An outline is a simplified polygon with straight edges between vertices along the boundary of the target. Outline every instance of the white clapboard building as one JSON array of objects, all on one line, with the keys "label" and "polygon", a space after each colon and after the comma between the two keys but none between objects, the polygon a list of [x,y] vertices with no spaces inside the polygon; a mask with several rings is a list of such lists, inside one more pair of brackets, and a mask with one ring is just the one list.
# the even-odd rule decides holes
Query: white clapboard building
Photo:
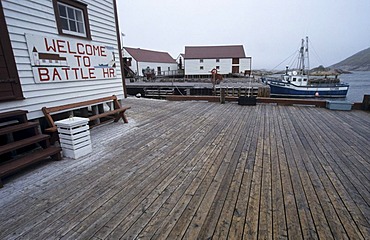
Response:
[{"label": "white clapboard building", "polygon": [[28,110],[28,119],[35,119],[43,116],[41,108],[45,106],[49,107],[89,100],[115,95],[121,100],[124,96],[124,83],[121,74],[119,33],[117,34],[118,25],[115,0],[39,0],[35,1],[23,0],[6,0],[0,2],[0,90],[0,113],[17,109]]},{"label": "white clapboard building", "polygon": [[147,69],[151,69],[155,71],[156,76],[175,75],[177,74],[177,64],[176,60],[171,57],[169,53],[165,52],[149,50],[139,48],[123,47],[123,59],[127,67],[132,71],[139,76],[143,76],[143,70]]},{"label": "white clapboard building", "polygon": [[185,76],[202,75],[210,75],[212,70],[213,69],[217,69],[218,73],[223,75],[230,74],[249,73],[251,70],[251,57],[246,57],[243,45],[228,45],[224,46],[185,46],[184,64],[185,68]]}]

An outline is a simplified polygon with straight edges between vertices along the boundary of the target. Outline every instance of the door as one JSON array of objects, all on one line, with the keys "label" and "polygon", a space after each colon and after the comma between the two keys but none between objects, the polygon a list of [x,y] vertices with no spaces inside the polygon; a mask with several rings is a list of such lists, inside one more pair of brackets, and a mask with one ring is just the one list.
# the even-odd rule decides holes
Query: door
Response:
[{"label": "door", "polygon": [[239,73],[239,66],[232,66],[232,73]]},{"label": "door", "polygon": [[2,4],[0,0],[0,101],[8,101],[12,100],[23,99],[23,95],[19,79],[13,52],[12,49],[8,32],[3,11]]}]

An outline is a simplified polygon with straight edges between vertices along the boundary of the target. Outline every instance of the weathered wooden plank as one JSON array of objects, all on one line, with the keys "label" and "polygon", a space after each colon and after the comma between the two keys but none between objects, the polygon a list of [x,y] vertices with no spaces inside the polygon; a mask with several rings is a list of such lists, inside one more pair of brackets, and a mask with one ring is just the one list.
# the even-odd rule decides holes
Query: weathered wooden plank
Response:
[{"label": "weathered wooden plank", "polygon": [[[172,102],[141,99],[127,99],[128,104],[134,106],[128,117],[134,121],[116,128],[110,125],[93,129],[94,154],[78,160],[67,160],[40,167],[35,173],[29,172],[10,179],[8,184],[0,192],[0,239],[106,239],[133,238],[150,239],[178,238],[189,239],[244,239],[254,238],[295,239],[306,238],[335,239],[339,238],[366,239],[370,237],[368,170],[370,151],[362,145],[370,136],[368,113],[358,111],[338,112],[318,108],[263,105],[244,107],[231,103],[224,104],[197,102]],[[339,124],[342,131],[337,131]],[[100,139],[95,139],[97,133]]]},{"label": "weathered wooden plank", "polygon": [[[296,197],[299,216],[302,230],[303,238],[316,239],[318,238],[317,233],[315,226],[313,222],[312,216],[309,210],[309,205],[306,194],[304,189],[306,182],[301,176],[299,167],[296,163],[302,161],[300,154],[300,148],[297,146],[302,144],[299,142],[295,141],[296,132],[291,126],[292,124],[291,119],[286,119],[283,123],[287,133],[288,143],[284,146],[292,152],[292,157],[288,157],[288,162],[292,180],[294,191]],[[291,112],[287,111],[295,108],[283,108],[282,110],[286,116],[290,116]]]},{"label": "weathered wooden plank", "polygon": [[282,176],[280,166],[280,162],[284,158],[279,154],[278,147],[278,139],[281,137],[278,135],[279,129],[278,120],[277,107],[273,107],[271,110],[272,118],[271,120],[270,135],[271,167],[271,181],[273,185],[272,190],[272,207],[273,211],[272,214],[272,224],[273,238],[278,239],[287,239],[288,235],[287,230],[286,215],[284,203],[284,198]]},{"label": "weathered wooden plank", "polygon": [[[362,199],[357,197],[356,188],[348,177],[353,174],[349,173],[343,173],[343,170],[348,171],[346,166],[341,167],[340,155],[337,155],[338,159],[333,159],[330,153],[333,144],[329,141],[330,137],[321,138],[317,139],[317,136],[325,134],[317,130],[313,129],[309,131],[317,143],[316,147],[320,152],[316,153],[320,158],[320,164],[324,167],[325,172],[320,173],[321,179],[327,175],[329,179],[323,182],[326,191],[334,206],[339,218],[341,218],[341,222],[350,238],[357,238],[362,235],[360,234],[357,228],[366,225],[365,215],[360,212],[359,208],[348,199],[349,194],[346,192],[349,191],[352,198],[356,197],[356,202],[361,202],[360,206],[364,204]],[[333,230],[335,234],[337,233],[339,228],[334,227]],[[348,184],[352,185],[350,188],[344,188]],[[363,228],[362,231],[367,232],[368,228]],[[351,213],[350,215],[346,209],[351,209]],[[350,218],[357,219],[354,223]],[[368,207],[363,208],[363,210],[367,211]],[[355,222],[358,222],[357,227]],[[321,169],[317,168],[315,169],[319,170]],[[326,201],[320,201],[324,203]],[[327,208],[323,209],[327,211]],[[332,183],[333,187],[330,186]]]},{"label": "weathered wooden plank", "polygon": [[[321,205],[325,215],[333,236],[335,239],[347,236],[350,238],[359,237],[356,227],[347,226],[347,221],[344,222],[339,209],[343,208],[343,204],[338,204],[338,194],[334,184],[330,184],[333,182],[337,182],[336,177],[330,175],[331,169],[326,166],[325,157],[319,150],[325,143],[318,142],[316,139],[320,133],[310,127],[312,126],[307,120],[301,117],[297,116],[297,120],[304,124],[297,123],[302,127],[301,139],[305,144],[307,151],[311,153],[314,157],[311,157],[306,160],[309,175],[313,178],[313,184],[319,199],[318,200]],[[321,223],[324,217],[321,217],[315,220],[318,230],[322,227]],[[334,167],[334,164],[329,166]],[[327,173],[326,170],[330,170]]]},{"label": "weathered wooden plank", "polygon": [[260,214],[261,192],[261,187],[263,164],[263,156],[264,134],[264,125],[265,119],[262,112],[262,116],[260,122],[261,126],[258,130],[258,134],[255,140],[257,142],[255,154],[255,162],[253,170],[252,182],[250,192],[244,228],[244,232],[243,239],[258,239],[258,226]]},{"label": "weathered wooden plank", "polygon": [[[234,187],[230,186],[233,183],[236,169],[239,164],[239,160],[242,153],[242,149],[245,142],[245,137],[248,133],[247,124],[251,124],[250,109],[242,108],[242,111],[246,114],[242,114],[237,127],[235,127],[236,131],[236,134],[230,133],[228,135],[235,136],[234,139],[229,139],[234,142],[228,149],[225,158],[231,161],[225,160],[225,162],[230,162],[226,171],[215,194],[214,200],[210,202],[210,199],[204,198],[202,202],[189,225],[189,226],[183,238],[188,239],[206,239],[210,237],[221,238],[227,238],[229,227],[234,209],[234,205],[239,191],[239,185]],[[218,222],[219,216],[222,216],[223,222]],[[244,116],[250,116],[246,120]],[[249,110],[247,113],[246,109]]]},{"label": "weathered wooden plank", "polygon": [[[254,118],[256,119],[255,123],[255,127],[251,133],[246,139],[249,143],[249,146],[244,153],[244,157],[247,161],[243,170],[243,174],[239,192],[237,201],[235,207],[228,235],[229,239],[242,239],[244,232],[245,221],[247,213],[248,206],[250,198],[250,194],[252,183],[254,164],[255,166],[255,154],[257,147],[257,138],[261,122],[261,108],[257,108],[257,111],[255,111]],[[222,219],[218,220],[222,222]]]},{"label": "weathered wooden plank", "polygon": [[[84,185],[86,181],[90,181],[90,179],[85,177],[81,177],[82,181],[78,184],[76,184],[76,191],[79,191],[78,194],[71,194],[70,192],[65,196],[69,196],[73,198],[76,197],[84,198],[87,197],[86,194],[82,194],[80,190],[80,187]],[[99,175],[104,177],[106,172],[110,172],[113,170],[108,168],[109,169],[105,170],[94,167],[96,169],[93,169],[100,172],[98,174],[94,173],[92,173],[92,175],[91,179],[97,178],[99,181]],[[145,154],[145,150],[148,148],[148,144],[150,146],[154,146],[155,144],[154,143],[146,142],[146,144],[137,151],[133,151],[134,154],[138,154],[137,153],[146,155]],[[58,207],[58,205],[56,205],[56,210],[54,211],[58,211],[59,207],[63,207],[65,207],[64,206],[63,202],[60,202]],[[50,204],[53,202],[53,196],[50,196],[49,200]],[[49,212],[55,212],[51,210],[49,210],[43,214],[45,214]],[[143,138],[148,141],[150,139],[148,138]],[[27,219],[22,219],[22,221],[27,221]],[[153,140],[157,141],[155,138],[155,134]],[[106,189],[109,191],[109,185]],[[48,224],[51,222],[47,221],[45,222]],[[138,155],[139,159],[141,159],[140,155]],[[146,166],[151,168],[151,165]],[[177,122],[175,119],[173,123]],[[141,145],[137,145],[139,146],[143,146],[142,143]],[[89,173],[89,170],[87,170],[87,173]],[[61,191],[63,191],[63,188],[61,188]],[[61,214],[64,211],[60,211]],[[140,142],[138,138],[137,140]],[[73,200],[69,200],[67,201],[71,201]],[[162,143],[165,144],[165,142]],[[115,186],[113,185],[114,186],[110,186],[111,187]],[[133,167],[128,167],[131,168]],[[71,183],[67,184],[68,185]],[[61,186],[64,187],[66,186]],[[91,192],[94,193],[96,192]],[[60,199],[55,199],[58,200]],[[77,201],[78,203],[78,198]]]},{"label": "weathered wooden plank", "polygon": [[[224,162],[225,152],[230,143],[230,141],[227,145],[225,141],[225,145],[219,147],[212,154],[206,157],[208,161],[212,161],[212,164],[209,168],[207,173],[202,177],[202,180],[197,186],[188,188],[189,194],[185,193],[184,198],[180,199],[179,211],[177,211],[177,214],[169,215],[171,219],[176,218],[176,223],[174,223],[170,220],[166,226],[158,231],[158,234],[162,237],[171,239],[182,236],[186,230],[191,220],[195,214],[201,203],[203,199],[209,199],[210,202],[214,197],[217,188],[229,164],[230,163]],[[219,135],[225,137],[228,133],[222,130]],[[231,125],[234,127],[231,127],[235,129],[235,125]],[[232,121],[235,123],[234,118]]]},{"label": "weathered wooden plank", "polygon": [[[201,141],[213,143],[210,146],[211,153],[213,153],[219,151],[217,148],[215,150],[215,146],[219,145],[214,141],[219,141],[223,136],[225,134],[226,126],[223,130],[223,128],[219,126],[215,128],[212,130],[213,134],[209,135]],[[114,238],[121,237],[121,235],[125,234],[123,237],[126,238],[133,238],[139,234],[141,229],[140,228],[138,229],[134,226],[129,229],[129,227],[125,228],[129,230],[127,233],[123,232],[118,229],[122,229],[121,226],[116,227],[117,231],[114,231],[108,236]],[[198,160],[199,158],[193,155],[190,159]],[[207,155],[203,155],[205,154],[201,153],[207,160],[210,157]],[[221,125],[225,124],[226,123],[221,123]],[[142,220],[146,221],[146,218]],[[181,180],[182,182],[182,179],[178,179]],[[158,221],[160,221],[159,218]]]},{"label": "weathered wooden plank", "polygon": [[288,159],[293,158],[292,152],[287,144],[288,140],[286,132],[283,123],[285,121],[290,117],[286,115],[281,111],[282,107],[276,107],[277,112],[276,116],[277,122],[276,128],[277,134],[281,138],[277,138],[277,148],[279,159],[279,163],[282,185],[282,190],[284,201],[285,213],[287,228],[287,236],[282,235],[285,237],[299,239],[303,239],[302,232],[299,217],[298,207],[293,184],[294,179],[291,178],[291,174],[289,168]]},{"label": "weathered wooden plank", "polygon": [[[130,198],[135,198],[135,196],[141,188],[135,185],[138,181],[142,185],[146,184],[156,177],[150,173],[157,172],[157,174],[162,174],[155,162],[153,162],[149,159],[154,159],[158,155],[151,153],[154,150],[150,147],[149,149],[136,150],[140,155],[135,157],[141,159],[142,157],[145,162],[151,162],[151,164],[146,164],[146,167],[142,168],[135,173],[137,177],[126,183],[126,188],[120,190],[113,198],[109,195],[99,201],[104,205],[109,204],[113,204],[118,201],[130,202]],[[84,229],[84,232],[94,231],[94,229],[100,229],[95,225],[101,223],[107,218],[104,217],[100,217],[98,222],[93,224],[87,220],[79,229]],[[173,149],[173,153],[169,153],[169,156],[172,156],[178,150],[180,154],[183,152],[179,151],[180,147],[179,143],[187,140],[183,138],[179,140],[179,142],[176,141],[175,137],[173,137],[174,142],[171,143],[179,148]],[[157,143],[151,143],[150,145],[162,148],[162,144],[167,145],[169,144],[161,138],[159,138]],[[93,220],[94,218],[90,216],[86,216],[84,217],[80,215],[72,215],[76,219],[81,219],[88,218]],[[73,234],[81,234],[81,230],[80,231],[76,230],[71,231],[72,235],[69,237],[76,236]],[[91,208],[87,208],[82,214],[85,214],[92,210]],[[185,126],[188,119],[184,117],[184,121],[182,124]],[[130,192],[132,194],[127,197],[126,191]],[[168,130],[161,134],[167,135],[169,130]],[[164,162],[171,160],[169,159],[163,159]],[[178,124],[178,122],[174,120],[173,124]],[[134,204],[137,204],[136,200],[131,202]],[[99,207],[99,203],[93,203],[96,205]],[[94,214],[98,214],[98,211],[94,211]],[[109,219],[113,217],[108,215],[107,217]],[[66,222],[74,222],[67,219]],[[183,136],[180,134],[176,134],[180,137]],[[176,165],[176,162],[173,162],[172,165]],[[150,157],[145,157],[145,155],[149,155]],[[134,190],[130,190],[130,188],[135,188]],[[172,139],[171,135],[167,136]],[[108,201],[105,204],[104,201]],[[121,206],[118,203],[117,206]],[[122,211],[119,208],[118,211]],[[64,228],[60,228],[59,231]],[[109,189],[107,187],[107,192]]]}]

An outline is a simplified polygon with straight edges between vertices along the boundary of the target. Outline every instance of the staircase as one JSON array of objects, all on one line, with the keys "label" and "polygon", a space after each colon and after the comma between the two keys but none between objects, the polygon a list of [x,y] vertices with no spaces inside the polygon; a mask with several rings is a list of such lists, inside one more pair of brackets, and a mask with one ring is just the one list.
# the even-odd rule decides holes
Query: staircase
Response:
[{"label": "staircase", "polygon": [[50,146],[49,135],[44,135],[39,132],[39,122],[28,122],[27,117],[27,111],[21,110],[16,110],[14,111],[0,113],[0,189],[3,185],[1,179],[14,173],[32,164],[46,159],[50,157],[55,160],[60,160],[61,158],[60,152],[62,150],[58,147]]}]

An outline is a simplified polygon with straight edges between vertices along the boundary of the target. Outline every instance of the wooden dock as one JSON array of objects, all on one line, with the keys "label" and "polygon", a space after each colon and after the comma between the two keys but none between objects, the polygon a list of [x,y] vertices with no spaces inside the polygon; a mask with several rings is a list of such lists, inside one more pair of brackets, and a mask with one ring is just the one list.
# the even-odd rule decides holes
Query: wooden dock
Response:
[{"label": "wooden dock", "polygon": [[127,112],[129,124],[113,123],[92,129],[93,153],[78,160],[64,159],[58,162],[51,161],[5,180],[4,188],[0,189],[0,239],[228,239],[370,239],[370,113],[363,111],[332,111],[327,109],[303,106],[285,106],[266,104],[254,106],[240,106],[235,103],[177,102],[129,98],[124,103],[133,107]]}]

